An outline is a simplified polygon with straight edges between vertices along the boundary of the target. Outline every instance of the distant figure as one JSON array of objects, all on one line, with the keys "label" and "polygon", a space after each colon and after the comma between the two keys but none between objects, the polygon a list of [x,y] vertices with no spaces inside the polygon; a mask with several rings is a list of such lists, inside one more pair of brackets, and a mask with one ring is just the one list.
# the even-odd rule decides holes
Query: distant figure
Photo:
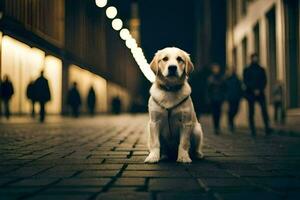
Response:
[{"label": "distant figure", "polygon": [[119,97],[117,96],[113,98],[112,101],[112,112],[115,114],[120,114],[121,110],[121,101]]},{"label": "distant figure", "polygon": [[140,96],[135,96],[132,100],[132,102],[130,110],[131,113],[140,113],[144,112],[145,108],[145,103],[142,97]]},{"label": "distant figure", "polygon": [[8,75],[4,75],[4,79],[2,83],[1,84],[0,93],[1,91],[1,96],[4,106],[4,113],[6,118],[9,119],[10,115],[10,108],[9,104],[12,97],[14,93],[14,90],[12,82],[10,80]]},{"label": "distant figure", "polygon": [[238,77],[236,73],[236,69],[234,66],[232,69],[232,73],[227,77],[226,82],[226,99],[228,102],[229,107],[228,114],[228,122],[230,130],[232,133],[236,130],[235,129],[234,119],[239,110],[240,100],[242,96],[242,83]]},{"label": "distant figure", "polygon": [[250,65],[245,68],[243,73],[244,81],[246,87],[245,96],[246,97],[248,101],[249,111],[249,124],[251,131],[252,135],[254,136],[256,135],[256,131],[254,119],[255,106],[255,102],[258,102],[261,108],[263,118],[265,127],[265,130],[266,134],[270,134],[269,119],[266,103],[265,95],[264,91],[266,87],[267,83],[267,79],[265,71],[258,63],[258,55],[255,53],[251,55],[251,61]]},{"label": "distant figure", "polygon": [[283,85],[281,81],[277,81],[275,85],[274,84],[272,94],[273,98],[274,114],[274,120],[276,123],[280,123],[283,124],[285,120],[285,111],[283,101],[283,93],[284,95],[283,89]]},{"label": "distant figure", "polygon": [[220,133],[220,122],[222,105],[225,99],[225,83],[223,75],[222,75],[220,66],[217,64],[213,64],[211,67],[212,73],[210,77],[208,79],[208,96],[210,101],[213,119],[214,129],[215,129],[215,133],[218,134]]},{"label": "distant figure", "polygon": [[36,97],[35,86],[34,81],[30,81],[30,82],[27,87],[26,91],[26,95],[29,100],[30,100],[32,108],[31,115],[33,117],[35,117],[35,109],[34,105],[35,107]]},{"label": "distant figure", "polygon": [[44,76],[44,71],[41,71],[40,75],[37,79],[34,84],[35,88],[35,96],[36,100],[40,105],[40,122],[44,122],[45,118],[46,111],[45,110],[45,104],[49,101],[51,100],[51,96],[49,86],[48,81]]},{"label": "distant figure", "polygon": [[93,87],[90,87],[88,94],[87,100],[87,104],[89,112],[91,116],[94,116],[95,112],[96,98],[96,96],[95,91]]},{"label": "distant figure", "polygon": [[79,92],[77,88],[77,82],[74,82],[72,88],[69,90],[67,100],[68,105],[71,107],[72,112],[72,116],[77,118],[78,116],[79,118],[79,106],[80,108],[82,101],[81,103],[81,98]]}]

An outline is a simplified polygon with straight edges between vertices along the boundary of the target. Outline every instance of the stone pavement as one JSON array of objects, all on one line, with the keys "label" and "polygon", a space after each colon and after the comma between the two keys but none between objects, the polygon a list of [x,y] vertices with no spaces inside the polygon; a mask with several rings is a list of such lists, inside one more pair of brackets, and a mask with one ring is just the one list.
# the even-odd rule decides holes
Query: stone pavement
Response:
[{"label": "stone pavement", "polygon": [[158,164],[144,164],[143,161],[147,155],[145,126],[148,117],[144,115],[131,116],[127,115],[120,116],[104,116],[93,118],[71,119],[65,118],[48,122],[44,124],[34,123],[0,123],[0,200],[13,199],[119,199],[125,200],[138,199],[165,200],[172,199],[214,199],[218,200],[235,199],[300,199],[300,137],[273,135],[266,137],[262,135],[252,139],[248,134],[240,133],[233,135],[225,134],[218,136],[213,135],[209,126],[204,122],[205,142],[205,159],[196,161],[191,164],[179,164],[169,161],[165,161]]}]

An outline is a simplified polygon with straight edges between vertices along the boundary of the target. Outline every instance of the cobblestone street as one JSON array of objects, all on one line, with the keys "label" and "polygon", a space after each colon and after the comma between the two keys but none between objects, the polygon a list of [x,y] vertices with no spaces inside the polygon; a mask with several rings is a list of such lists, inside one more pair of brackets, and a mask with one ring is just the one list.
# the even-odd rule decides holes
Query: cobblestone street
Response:
[{"label": "cobblestone street", "polygon": [[255,139],[243,132],[234,135],[226,134],[215,136],[207,123],[203,123],[205,137],[204,160],[194,160],[192,164],[178,164],[174,162],[166,161],[155,164],[144,164],[143,162],[147,154],[145,129],[148,116],[142,115],[133,116],[127,115],[121,116],[103,116],[92,118],[73,119],[63,118],[42,124],[32,122],[4,123],[0,124],[0,199],[105,199],[150,199],[154,200],[181,199],[217,199],[299,199],[300,191],[300,137],[279,135],[275,134],[267,137],[259,134]]}]

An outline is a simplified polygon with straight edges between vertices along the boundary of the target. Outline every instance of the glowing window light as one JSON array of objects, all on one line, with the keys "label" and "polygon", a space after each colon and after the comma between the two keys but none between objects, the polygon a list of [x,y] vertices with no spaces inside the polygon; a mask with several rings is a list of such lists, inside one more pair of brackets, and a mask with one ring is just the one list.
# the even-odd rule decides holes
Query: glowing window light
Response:
[{"label": "glowing window light", "polygon": [[106,11],[106,16],[110,19],[111,19],[115,18],[117,14],[117,9],[113,6],[111,6],[107,8]]},{"label": "glowing window light", "polygon": [[112,25],[113,29],[118,31],[119,30],[122,28],[123,24],[122,20],[118,18],[117,18],[112,21]]},{"label": "glowing window light", "polygon": [[121,39],[126,40],[130,38],[130,33],[128,29],[124,28],[120,31],[120,35]]},{"label": "glowing window light", "polygon": [[107,0],[95,0],[96,5],[101,8],[105,7],[107,4]]}]

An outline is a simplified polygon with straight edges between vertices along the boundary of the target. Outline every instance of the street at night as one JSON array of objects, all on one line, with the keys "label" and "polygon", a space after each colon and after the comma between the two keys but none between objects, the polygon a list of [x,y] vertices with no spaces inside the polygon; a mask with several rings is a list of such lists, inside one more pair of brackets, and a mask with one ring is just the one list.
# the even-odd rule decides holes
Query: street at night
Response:
[{"label": "street at night", "polygon": [[194,160],[192,164],[179,164],[174,161],[162,161],[157,164],[143,164],[148,152],[146,146],[146,133],[145,128],[148,116],[142,115],[133,116],[125,115],[122,116],[104,116],[91,119],[87,118],[76,120],[61,118],[54,118],[44,125],[20,119],[15,123],[0,125],[1,131],[1,147],[0,151],[1,159],[0,195],[2,199],[126,199],[284,199],[297,199],[299,195],[300,183],[299,165],[300,157],[300,137],[277,134],[266,137],[262,134],[254,138],[244,132],[215,136],[208,122],[203,123],[205,139],[204,152],[206,157],[202,160]]},{"label": "street at night", "polygon": [[300,200],[300,0],[85,0],[0,0],[0,200],[99,200],[207,200]]}]

